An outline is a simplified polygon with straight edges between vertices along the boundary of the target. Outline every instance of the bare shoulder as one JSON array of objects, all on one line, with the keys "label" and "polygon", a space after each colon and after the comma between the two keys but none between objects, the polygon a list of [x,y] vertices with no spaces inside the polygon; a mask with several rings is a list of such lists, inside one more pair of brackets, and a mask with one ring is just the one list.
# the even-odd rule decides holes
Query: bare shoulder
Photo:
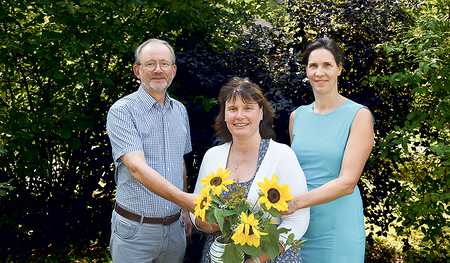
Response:
[{"label": "bare shoulder", "polygon": [[374,129],[374,123],[372,113],[366,108],[361,108],[357,113],[354,119],[350,129],[351,134],[359,134],[364,135],[369,137],[373,137]]},{"label": "bare shoulder", "polygon": [[357,113],[354,120],[354,124],[355,122],[359,123],[363,123],[367,124],[368,122],[372,127],[373,123],[373,116],[369,109],[365,108],[361,108]]},{"label": "bare shoulder", "polygon": [[295,110],[291,112],[290,115],[290,119],[289,120],[293,122],[295,118],[295,113],[296,111]]}]

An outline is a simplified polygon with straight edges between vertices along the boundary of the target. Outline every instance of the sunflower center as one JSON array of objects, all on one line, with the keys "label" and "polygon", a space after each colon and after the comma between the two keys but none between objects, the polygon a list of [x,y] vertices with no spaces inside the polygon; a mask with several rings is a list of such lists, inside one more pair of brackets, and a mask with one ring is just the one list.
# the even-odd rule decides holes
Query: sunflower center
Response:
[{"label": "sunflower center", "polygon": [[203,198],[200,204],[200,208],[203,209],[205,208],[203,207],[205,207],[207,202],[207,198]]},{"label": "sunflower center", "polygon": [[268,192],[267,196],[268,200],[272,203],[277,203],[280,199],[280,194],[278,190],[274,188],[271,188]]},{"label": "sunflower center", "polygon": [[254,234],[253,229],[252,227],[249,227],[249,236]]},{"label": "sunflower center", "polygon": [[214,186],[218,186],[221,185],[222,181],[223,180],[219,177],[213,177],[215,178],[211,179],[210,184]]}]

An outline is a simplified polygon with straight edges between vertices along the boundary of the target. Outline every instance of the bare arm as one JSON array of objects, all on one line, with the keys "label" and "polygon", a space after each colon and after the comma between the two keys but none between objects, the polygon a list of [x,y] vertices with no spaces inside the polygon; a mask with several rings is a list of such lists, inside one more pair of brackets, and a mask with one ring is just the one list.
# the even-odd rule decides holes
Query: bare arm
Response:
[{"label": "bare arm", "polygon": [[[186,237],[189,237],[192,233],[192,222],[191,222],[188,209],[182,207],[182,216],[183,220],[185,223],[185,231]],[[185,163],[183,159],[183,191],[186,193],[188,193],[187,177],[187,171]]]},{"label": "bare arm", "polygon": [[[281,214],[290,214],[299,209],[322,204],[335,200],[341,197],[352,193],[359,180],[367,160],[372,150],[374,139],[374,132],[372,122],[372,116],[369,110],[362,108],[356,115],[352,125],[343,158],[341,170],[339,177],[311,191],[294,196],[293,200],[288,201],[289,210]],[[292,113],[290,118],[289,127],[289,131],[292,143],[292,132],[294,123],[294,114]]]},{"label": "bare arm", "polygon": [[292,144],[293,140],[293,131],[295,116],[295,111],[294,111],[290,114],[289,125],[289,132],[290,140],[290,144]]},{"label": "bare arm", "polygon": [[[148,166],[145,160],[144,152],[140,151],[135,151],[124,154],[120,157],[122,161],[131,173],[132,177],[138,181],[152,192],[185,208],[192,212],[194,211],[195,205],[193,202],[196,198],[197,195],[186,193],[176,187],[168,181],[152,168]],[[184,176],[187,170],[184,169]]]}]

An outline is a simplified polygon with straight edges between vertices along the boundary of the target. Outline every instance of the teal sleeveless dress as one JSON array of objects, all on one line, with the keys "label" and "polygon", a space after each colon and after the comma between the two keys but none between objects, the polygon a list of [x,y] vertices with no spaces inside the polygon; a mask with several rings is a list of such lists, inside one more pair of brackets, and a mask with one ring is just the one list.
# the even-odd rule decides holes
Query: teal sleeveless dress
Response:
[{"label": "teal sleeveless dress", "polygon": [[[332,112],[325,114],[318,114],[313,111],[313,104],[300,107],[296,110],[293,131],[293,141],[291,147],[294,151],[305,174],[309,191],[315,189],[339,176],[343,156],[351,125],[357,113],[363,106],[348,99],[344,104]],[[307,239],[301,251],[303,263],[343,263],[355,263],[364,262],[365,248],[365,231],[362,201],[359,189],[356,185],[353,194],[345,196],[328,203],[310,207],[310,223],[307,231],[302,239]]]}]

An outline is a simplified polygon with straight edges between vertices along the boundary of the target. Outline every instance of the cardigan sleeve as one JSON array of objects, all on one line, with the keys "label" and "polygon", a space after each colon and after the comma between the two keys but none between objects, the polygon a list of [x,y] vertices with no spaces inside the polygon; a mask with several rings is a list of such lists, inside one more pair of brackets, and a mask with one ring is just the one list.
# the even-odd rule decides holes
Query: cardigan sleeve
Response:
[{"label": "cardigan sleeve", "polygon": [[[266,177],[271,180],[273,174],[277,175],[279,185],[288,184],[291,190],[290,194],[294,195],[307,192],[307,186],[305,177],[302,169],[292,149],[288,146],[271,140],[269,148],[249,192],[249,199],[254,203],[256,203],[258,198],[257,190],[259,189],[258,182],[264,182],[264,178]],[[279,228],[291,229],[287,234],[282,234],[287,238],[292,233],[294,234],[296,240],[300,240],[308,228],[310,216],[310,208],[303,208],[305,209],[300,209],[290,215],[283,216],[280,218],[274,218]],[[290,246],[285,247],[287,250]]]}]

